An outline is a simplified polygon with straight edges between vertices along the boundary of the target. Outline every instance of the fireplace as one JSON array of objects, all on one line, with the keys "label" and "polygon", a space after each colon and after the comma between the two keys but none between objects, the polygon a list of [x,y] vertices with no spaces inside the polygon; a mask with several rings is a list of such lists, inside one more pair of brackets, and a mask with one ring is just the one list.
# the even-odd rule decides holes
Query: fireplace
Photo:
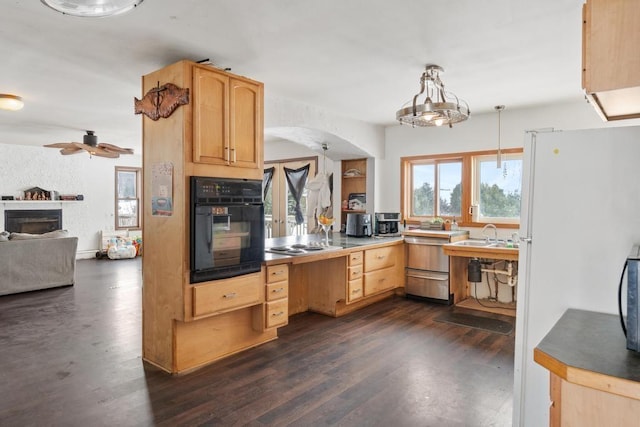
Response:
[{"label": "fireplace", "polygon": [[62,209],[50,209],[46,210],[5,210],[5,230],[9,232],[15,232],[37,234],[41,234],[52,231],[62,229]]}]

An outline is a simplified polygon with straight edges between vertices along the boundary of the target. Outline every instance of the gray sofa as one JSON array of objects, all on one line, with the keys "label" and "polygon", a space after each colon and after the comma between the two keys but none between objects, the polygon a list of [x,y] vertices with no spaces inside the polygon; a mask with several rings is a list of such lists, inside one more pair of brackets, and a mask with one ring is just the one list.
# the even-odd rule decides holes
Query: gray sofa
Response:
[{"label": "gray sofa", "polygon": [[66,235],[66,231],[60,230],[42,235],[30,235],[22,233],[12,233],[7,241],[6,234],[0,236],[0,295],[4,295],[34,290],[70,285],[74,285],[75,275],[76,252],[78,241],[78,237],[58,237]]}]

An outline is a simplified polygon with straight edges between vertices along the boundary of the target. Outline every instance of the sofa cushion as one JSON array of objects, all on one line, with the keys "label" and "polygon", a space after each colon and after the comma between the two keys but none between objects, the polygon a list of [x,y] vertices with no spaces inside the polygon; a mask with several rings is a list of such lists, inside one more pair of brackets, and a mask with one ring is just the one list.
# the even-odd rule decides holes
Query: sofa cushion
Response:
[{"label": "sofa cushion", "polygon": [[6,231],[2,231],[1,233],[0,231],[0,242],[4,242],[9,240],[10,233]]},{"label": "sofa cushion", "polygon": [[22,233],[12,232],[9,237],[9,240],[23,240],[38,239],[55,238],[68,237],[68,230],[56,230],[50,232],[39,234]]}]

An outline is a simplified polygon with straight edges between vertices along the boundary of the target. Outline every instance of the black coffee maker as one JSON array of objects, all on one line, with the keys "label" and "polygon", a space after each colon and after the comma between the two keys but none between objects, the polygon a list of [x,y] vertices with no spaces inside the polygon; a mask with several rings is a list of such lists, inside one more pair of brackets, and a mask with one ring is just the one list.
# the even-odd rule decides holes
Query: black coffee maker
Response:
[{"label": "black coffee maker", "polygon": [[375,222],[374,233],[377,235],[399,235],[400,213],[375,213]]}]

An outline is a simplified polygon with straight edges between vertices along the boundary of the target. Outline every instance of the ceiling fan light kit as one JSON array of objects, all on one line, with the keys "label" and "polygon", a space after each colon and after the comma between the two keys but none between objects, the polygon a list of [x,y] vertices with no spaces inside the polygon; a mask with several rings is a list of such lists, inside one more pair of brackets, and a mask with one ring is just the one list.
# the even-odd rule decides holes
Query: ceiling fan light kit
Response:
[{"label": "ceiling fan light kit", "polygon": [[[445,91],[444,84],[440,78],[440,74],[444,72],[443,68],[437,65],[431,64],[427,64],[420,80],[420,91],[396,113],[396,118],[400,124],[408,124],[413,127],[418,126],[422,127],[447,125],[451,128],[454,123],[457,123],[468,119],[470,112],[468,104],[463,100],[459,99],[454,93]],[[425,97],[424,102],[420,102],[419,97],[425,93]]]},{"label": "ceiling fan light kit", "polygon": [[16,111],[22,109],[24,105],[23,99],[19,96],[8,94],[0,94],[0,109],[11,111]]},{"label": "ceiling fan light kit", "polygon": [[96,18],[113,16],[127,12],[142,4],[143,0],[41,0],[42,3],[52,9],[65,15],[80,17]]},{"label": "ceiling fan light kit", "polygon": [[118,158],[122,154],[132,154],[135,152],[130,148],[123,148],[112,144],[104,143],[97,143],[97,137],[93,131],[88,130],[83,137],[83,143],[76,142],[58,143],[44,145],[44,147],[53,148],[60,148],[60,154],[65,155],[76,154],[86,150],[91,156],[95,156],[111,158]]}]

